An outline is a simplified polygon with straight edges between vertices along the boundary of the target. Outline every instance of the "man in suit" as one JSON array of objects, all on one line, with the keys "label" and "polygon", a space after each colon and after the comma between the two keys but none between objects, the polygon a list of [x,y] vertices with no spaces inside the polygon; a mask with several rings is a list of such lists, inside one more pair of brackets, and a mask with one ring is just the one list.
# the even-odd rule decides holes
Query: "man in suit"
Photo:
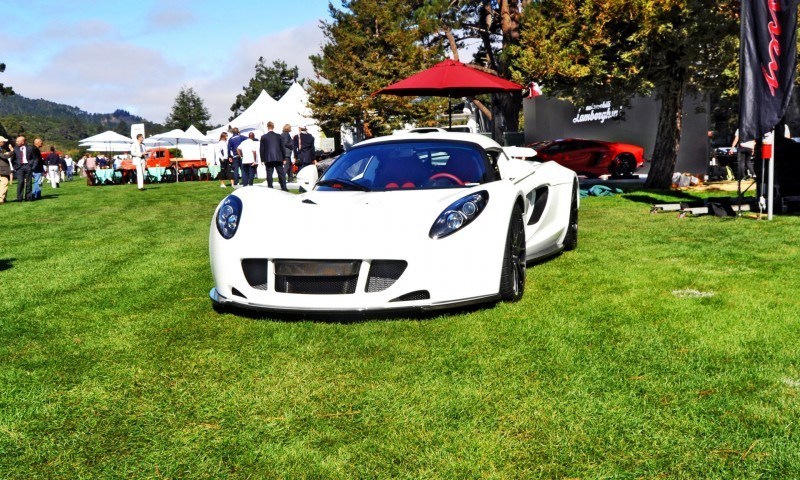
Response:
[{"label": "man in suit", "polygon": [[267,183],[269,188],[273,188],[273,171],[277,170],[277,173],[281,190],[288,191],[286,184],[286,178],[283,166],[283,162],[284,158],[282,146],[281,136],[274,131],[274,123],[270,120],[267,124],[268,132],[260,138],[260,154],[262,162],[264,162],[266,167]]},{"label": "man in suit", "polygon": [[308,165],[315,163],[314,137],[307,132],[307,128],[301,125],[299,134],[293,138],[293,145],[298,165],[298,171]]},{"label": "man in suit", "polygon": [[36,160],[33,148],[26,144],[26,140],[24,136],[20,136],[16,138],[16,145],[14,149],[14,171],[17,182],[17,201],[19,202],[32,200],[32,175]]}]

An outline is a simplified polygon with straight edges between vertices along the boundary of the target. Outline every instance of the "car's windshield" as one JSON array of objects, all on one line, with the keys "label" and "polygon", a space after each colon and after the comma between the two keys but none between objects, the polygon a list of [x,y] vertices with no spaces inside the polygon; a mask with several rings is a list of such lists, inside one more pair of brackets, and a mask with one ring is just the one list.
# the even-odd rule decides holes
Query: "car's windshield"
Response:
[{"label": "car's windshield", "polygon": [[483,150],[474,144],[461,142],[428,140],[430,141],[402,141],[369,145],[354,148],[337,159],[321,178],[317,186],[318,190],[353,190],[376,191],[466,187],[494,180],[494,170],[488,167],[488,159]]}]

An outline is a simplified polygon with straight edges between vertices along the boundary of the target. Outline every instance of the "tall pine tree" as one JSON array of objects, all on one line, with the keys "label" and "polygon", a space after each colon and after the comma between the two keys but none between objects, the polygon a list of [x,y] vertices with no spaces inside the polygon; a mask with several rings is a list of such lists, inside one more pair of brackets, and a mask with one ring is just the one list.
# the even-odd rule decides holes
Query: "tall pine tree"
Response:
[{"label": "tall pine tree", "polygon": [[189,126],[193,125],[201,131],[205,131],[211,128],[208,124],[210,115],[202,100],[191,87],[182,87],[172,107],[171,113],[167,117],[165,121],[165,127],[169,129],[177,129],[186,130]]},{"label": "tall pine tree", "polygon": [[309,81],[309,103],[314,115],[327,131],[337,130],[340,125],[358,126],[366,136],[384,134],[407,123],[432,124],[436,122],[436,114],[444,114],[446,102],[441,99],[430,100],[386,95],[371,96],[378,90],[433,65],[444,58],[442,45],[438,45],[428,48],[421,42],[425,36],[412,15],[417,2],[404,0],[351,0],[340,10],[329,4],[330,20],[321,24],[326,39],[321,54],[311,57],[317,80]]}]

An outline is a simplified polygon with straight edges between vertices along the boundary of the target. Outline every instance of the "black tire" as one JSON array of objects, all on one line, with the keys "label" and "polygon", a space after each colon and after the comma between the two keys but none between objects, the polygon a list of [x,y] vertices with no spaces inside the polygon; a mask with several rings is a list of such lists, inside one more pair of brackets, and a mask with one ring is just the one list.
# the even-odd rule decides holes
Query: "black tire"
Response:
[{"label": "black tire", "polygon": [[636,162],[634,157],[629,154],[621,154],[613,160],[609,166],[609,173],[615,177],[628,177],[632,176],[636,168]]},{"label": "black tire", "polygon": [[573,187],[571,202],[569,221],[567,232],[564,239],[563,246],[564,250],[567,251],[575,250],[578,245],[578,186],[577,181],[575,181]]},{"label": "black tire", "polygon": [[520,206],[516,204],[513,209],[510,221],[506,242],[501,274],[499,294],[503,301],[515,302],[521,299],[524,293],[526,278],[526,254],[523,212]]}]

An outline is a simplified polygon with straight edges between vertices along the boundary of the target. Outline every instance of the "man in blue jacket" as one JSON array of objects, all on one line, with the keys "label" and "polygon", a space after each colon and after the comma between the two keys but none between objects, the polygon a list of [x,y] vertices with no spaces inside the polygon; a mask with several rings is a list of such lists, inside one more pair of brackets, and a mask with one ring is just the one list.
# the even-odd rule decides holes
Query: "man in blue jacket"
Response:
[{"label": "man in blue jacket", "polygon": [[238,128],[234,127],[232,131],[233,135],[228,141],[228,153],[230,158],[232,158],[233,182],[234,188],[241,186],[240,177],[240,170],[242,163],[242,159],[238,152],[239,145],[247,138],[240,134]]}]

